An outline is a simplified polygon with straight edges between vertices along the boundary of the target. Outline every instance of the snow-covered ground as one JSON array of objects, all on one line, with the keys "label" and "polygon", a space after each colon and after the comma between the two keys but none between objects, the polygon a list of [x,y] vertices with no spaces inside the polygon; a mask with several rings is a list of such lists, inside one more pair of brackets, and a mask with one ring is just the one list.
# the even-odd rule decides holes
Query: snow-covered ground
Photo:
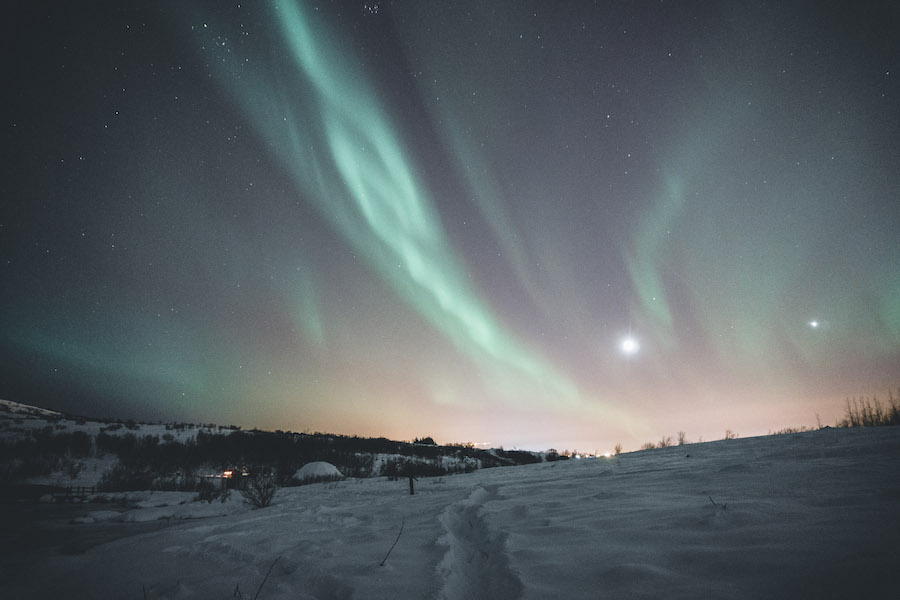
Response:
[{"label": "snow-covered ground", "polygon": [[[41,548],[29,547],[29,531],[4,543],[0,594],[1,598],[232,598],[289,599],[382,599],[707,598],[900,598],[896,567],[900,561],[900,428],[828,429],[813,432],[688,445],[601,458],[492,469],[416,482],[416,495],[409,496],[407,481],[382,478],[344,481],[282,489],[269,509],[250,510],[236,493],[225,503],[190,502],[191,493],[135,494],[129,499],[139,507],[122,512],[96,504],[71,509],[77,523],[57,527],[57,532],[90,538],[93,531],[112,531],[118,539],[96,545],[79,554],[59,553],[38,521],[33,526]],[[147,520],[167,519],[150,531]]]}]

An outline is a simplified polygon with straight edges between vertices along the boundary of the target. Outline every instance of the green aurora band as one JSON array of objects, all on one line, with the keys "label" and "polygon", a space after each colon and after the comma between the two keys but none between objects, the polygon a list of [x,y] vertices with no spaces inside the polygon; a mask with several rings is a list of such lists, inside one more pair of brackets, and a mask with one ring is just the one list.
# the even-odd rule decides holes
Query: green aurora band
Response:
[{"label": "green aurora band", "polygon": [[[228,54],[220,65],[222,84],[232,93],[263,140],[270,147],[303,194],[317,205],[319,211],[404,301],[457,346],[483,373],[484,382],[495,398],[537,408],[542,401],[558,406],[578,406],[582,400],[574,383],[559,370],[516,341],[503,327],[474,293],[448,241],[425,186],[416,178],[416,169],[366,78],[320,21],[313,23],[298,2],[275,2],[273,12],[294,69],[276,79],[262,81],[250,76],[233,77],[241,61]],[[298,317],[306,322],[304,329],[323,339],[321,324],[311,324],[308,316]],[[297,303],[304,308],[313,304],[308,298]]]}]

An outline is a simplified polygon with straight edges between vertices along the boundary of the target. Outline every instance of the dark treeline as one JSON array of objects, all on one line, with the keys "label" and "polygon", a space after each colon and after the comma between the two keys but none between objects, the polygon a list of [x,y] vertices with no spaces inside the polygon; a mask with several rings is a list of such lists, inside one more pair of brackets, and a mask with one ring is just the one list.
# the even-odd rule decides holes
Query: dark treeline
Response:
[{"label": "dark treeline", "polygon": [[494,450],[490,452],[463,445],[441,446],[431,443],[408,443],[379,438],[282,432],[247,431],[225,428],[200,430],[188,439],[180,441],[172,434],[142,435],[139,428],[110,427],[94,436],[81,432],[67,433],[48,427],[32,431],[29,437],[14,441],[0,442],[0,481],[7,483],[16,483],[31,477],[61,472],[77,477],[80,459],[93,456],[115,455],[119,463],[103,475],[100,486],[109,490],[155,489],[194,490],[203,475],[227,469],[236,469],[248,472],[256,470],[275,470],[286,482],[302,465],[315,461],[326,461],[335,465],[346,477],[386,476],[393,477],[446,475],[483,468],[540,462],[540,457],[530,452]]}]

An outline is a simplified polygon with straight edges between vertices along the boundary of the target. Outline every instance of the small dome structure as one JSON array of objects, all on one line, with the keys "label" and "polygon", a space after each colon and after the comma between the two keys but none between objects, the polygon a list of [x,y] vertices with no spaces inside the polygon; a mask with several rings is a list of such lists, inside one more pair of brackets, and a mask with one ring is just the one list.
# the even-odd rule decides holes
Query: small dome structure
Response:
[{"label": "small dome structure", "polygon": [[344,477],[342,473],[331,463],[323,461],[317,461],[306,464],[295,472],[294,478],[301,482],[310,479],[338,479]]}]

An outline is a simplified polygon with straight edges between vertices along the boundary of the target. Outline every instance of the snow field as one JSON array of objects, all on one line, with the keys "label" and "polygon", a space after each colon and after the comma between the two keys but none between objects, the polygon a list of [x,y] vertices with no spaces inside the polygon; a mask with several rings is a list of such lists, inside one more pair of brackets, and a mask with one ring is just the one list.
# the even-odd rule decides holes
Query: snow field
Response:
[{"label": "snow field", "polygon": [[[80,555],[49,554],[28,573],[0,582],[1,597],[140,597],[145,589],[149,599],[231,598],[237,585],[245,598],[253,596],[271,566],[260,599],[419,598],[450,600],[461,598],[778,598],[893,597],[897,589],[894,567],[900,560],[900,479],[900,431],[896,427],[864,430],[830,429],[815,432],[697,444],[627,454],[609,459],[576,460],[483,470],[464,475],[420,480],[412,497],[405,480],[352,480],[282,489],[269,509],[249,510],[234,492],[227,503],[184,502],[189,495],[144,495],[141,507],[115,515],[96,513],[96,524],[106,516],[124,521],[141,520],[140,514],[169,519],[171,526],[92,547]],[[403,533],[383,567],[379,566],[403,523]],[[90,531],[92,523],[70,525]]]}]

